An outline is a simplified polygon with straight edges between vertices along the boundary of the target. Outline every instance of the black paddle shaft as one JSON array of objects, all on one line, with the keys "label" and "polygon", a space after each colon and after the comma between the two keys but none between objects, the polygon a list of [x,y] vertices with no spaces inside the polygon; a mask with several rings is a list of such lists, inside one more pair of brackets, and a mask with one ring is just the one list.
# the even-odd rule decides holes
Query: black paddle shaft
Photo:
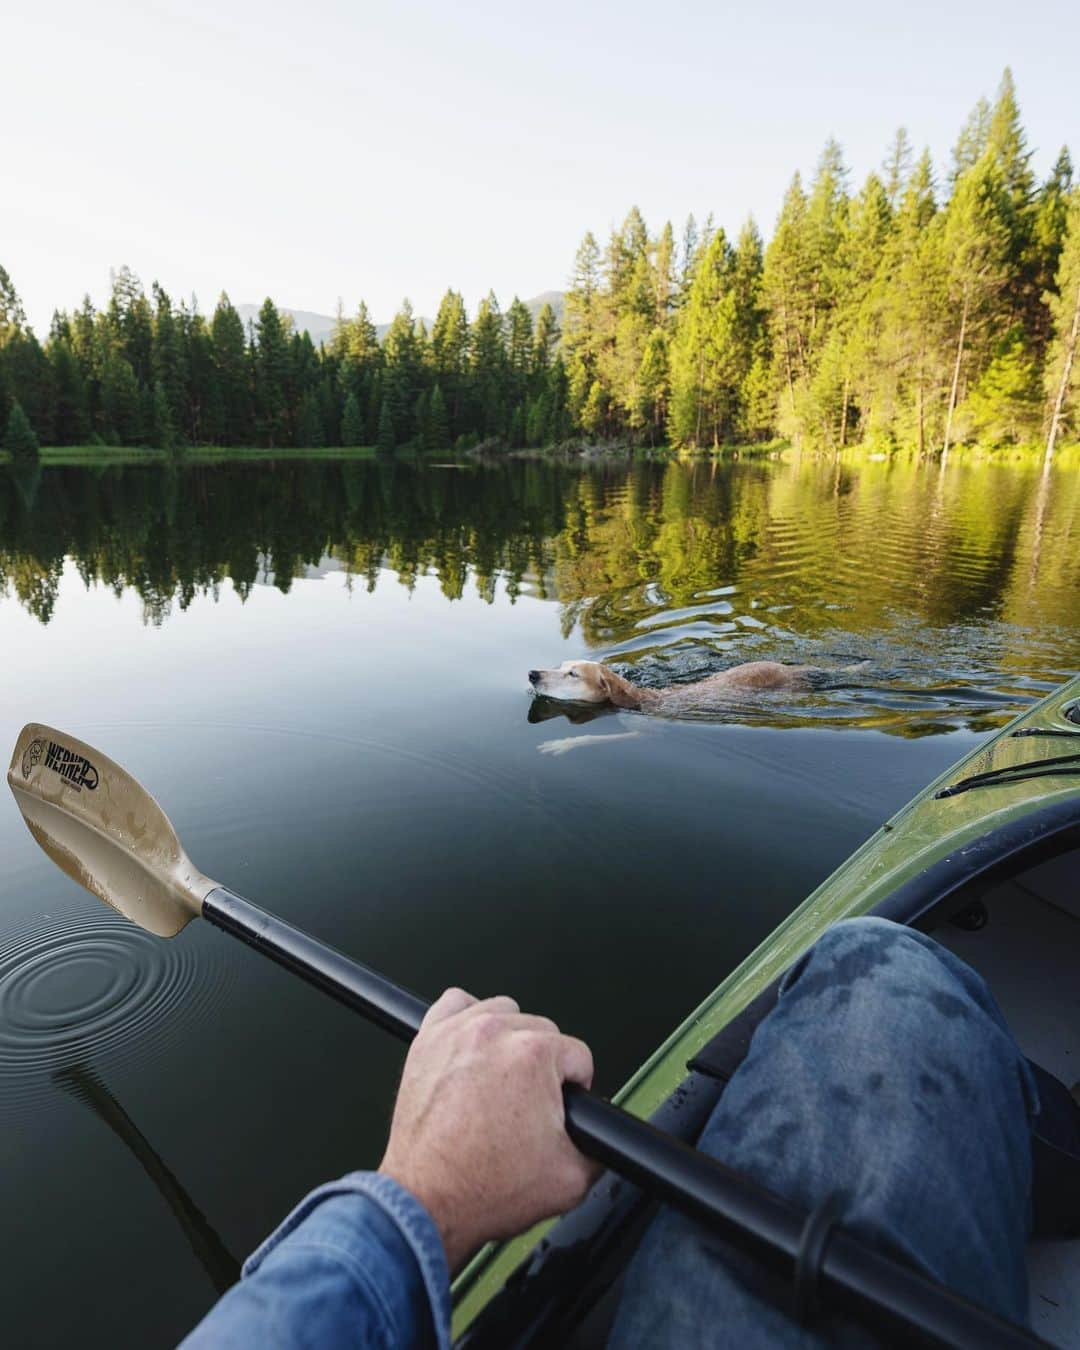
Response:
[{"label": "black paddle shaft", "polygon": [[[567,1132],[582,1152],[753,1252],[763,1262],[798,1281],[808,1291],[889,1335],[890,1342],[990,1350],[1046,1344],[1027,1330],[1006,1321],[837,1228],[822,1225],[820,1212],[809,1214],[723,1164],[574,1084],[564,1089]],[[414,1037],[429,1006],[423,999],[221,886],[204,898],[203,917],[406,1042]]]}]

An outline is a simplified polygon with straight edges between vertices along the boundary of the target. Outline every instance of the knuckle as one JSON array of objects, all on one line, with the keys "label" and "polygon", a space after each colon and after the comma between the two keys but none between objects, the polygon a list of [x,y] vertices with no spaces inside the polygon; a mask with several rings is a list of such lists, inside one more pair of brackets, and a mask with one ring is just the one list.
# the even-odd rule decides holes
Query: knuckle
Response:
[{"label": "knuckle", "polygon": [[500,1027],[500,1018],[496,1013],[489,1011],[482,1011],[473,1018],[470,1024],[470,1030],[474,1041],[479,1044],[487,1044],[498,1034]]},{"label": "knuckle", "polygon": [[520,1048],[522,1056],[531,1064],[540,1064],[548,1060],[551,1054],[550,1038],[542,1032],[530,1031],[522,1034],[520,1038]]}]

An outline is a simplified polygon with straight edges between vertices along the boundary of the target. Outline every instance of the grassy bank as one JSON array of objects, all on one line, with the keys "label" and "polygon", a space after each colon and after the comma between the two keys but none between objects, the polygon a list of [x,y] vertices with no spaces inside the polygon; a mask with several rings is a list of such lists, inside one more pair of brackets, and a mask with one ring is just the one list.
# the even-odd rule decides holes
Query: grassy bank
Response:
[{"label": "grassy bank", "polygon": [[[41,463],[52,465],[166,463],[172,460],[182,463],[193,462],[221,462],[233,460],[370,459],[377,453],[374,447],[332,447],[315,449],[201,446],[188,448],[174,453],[158,449],[139,447],[117,447],[97,444],[40,448],[39,455]],[[9,452],[0,451],[0,462],[10,462],[12,458]]]}]

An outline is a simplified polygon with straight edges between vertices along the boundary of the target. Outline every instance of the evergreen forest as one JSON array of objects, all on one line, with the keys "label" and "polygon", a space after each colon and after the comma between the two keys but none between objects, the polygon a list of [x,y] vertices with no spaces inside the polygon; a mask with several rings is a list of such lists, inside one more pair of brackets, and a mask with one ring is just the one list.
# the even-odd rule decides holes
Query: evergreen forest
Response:
[{"label": "evergreen forest", "polygon": [[938,167],[899,130],[880,168],[854,188],[839,143],[828,141],[808,182],[794,174],[768,244],[751,218],[732,239],[709,218],[652,232],[635,207],[602,246],[590,232],[577,250],[561,316],[547,303],[535,314],[516,297],[504,311],[491,293],[469,315],[460,292],[447,290],[429,327],[405,302],[382,337],[363,302],[318,348],[268,297],[248,326],[224,292],[210,315],[119,268],[103,310],[89,302],[55,313],[44,344],[31,331],[12,280],[0,266],[0,444],[15,455],[33,455],[40,445],[189,446],[443,448],[547,447],[569,442],[701,449],[781,440],[833,453],[848,445],[945,453],[957,444],[1057,446],[1080,436],[1080,194],[1066,147],[1043,182],[1036,181],[1011,74],[1006,70],[994,101],[980,100],[960,132],[947,167]]}]

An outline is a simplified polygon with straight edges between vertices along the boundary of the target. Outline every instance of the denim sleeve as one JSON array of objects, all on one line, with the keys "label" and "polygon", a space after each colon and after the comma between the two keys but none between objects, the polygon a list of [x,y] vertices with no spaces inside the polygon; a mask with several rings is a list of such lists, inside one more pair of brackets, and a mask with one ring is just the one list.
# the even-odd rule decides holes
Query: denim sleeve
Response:
[{"label": "denim sleeve", "polygon": [[424,1206],[392,1179],[375,1173],[353,1173],[312,1191],[245,1262],[241,1282],[228,1291],[183,1343],[184,1350],[219,1350],[223,1347],[317,1347],[321,1350],[408,1350],[431,1347],[449,1350],[450,1299],[448,1273],[441,1238]]}]

